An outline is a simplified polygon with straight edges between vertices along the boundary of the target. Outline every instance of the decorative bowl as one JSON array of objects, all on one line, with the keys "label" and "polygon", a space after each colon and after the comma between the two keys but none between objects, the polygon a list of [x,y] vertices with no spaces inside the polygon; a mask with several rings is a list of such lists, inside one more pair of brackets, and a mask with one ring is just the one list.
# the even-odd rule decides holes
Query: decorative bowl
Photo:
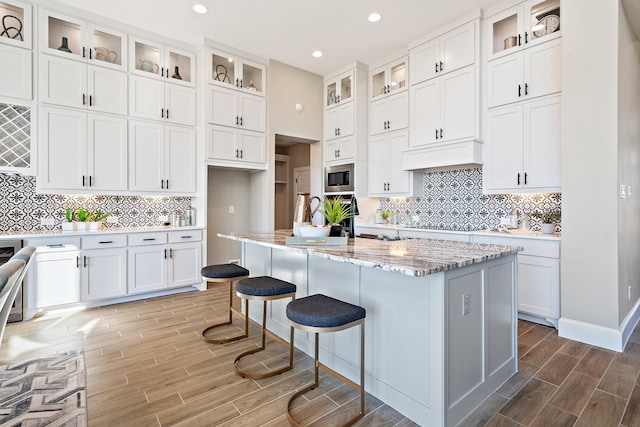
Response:
[{"label": "decorative bowl", "polygon": [[331,227],[329,226],[310,225],[300,226],[300,237],[328,237],[331,230]]}]

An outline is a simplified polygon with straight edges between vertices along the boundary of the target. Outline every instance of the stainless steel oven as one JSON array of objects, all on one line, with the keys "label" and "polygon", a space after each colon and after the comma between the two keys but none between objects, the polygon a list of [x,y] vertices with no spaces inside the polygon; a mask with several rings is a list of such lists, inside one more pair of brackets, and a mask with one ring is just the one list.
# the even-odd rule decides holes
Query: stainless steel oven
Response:
[{"label": "stainless steel oven", "polygon": [[327,166],[325,167],[324,188],[325,193],[335,193],[354,192],[354,164],[343,164],[345,165]]},{"label": "stainless steel oven", "polygon": [[[0,241],[0,265],[9,261],[11,257],[19,251],[22,247],[22,240],[7,240],[5,241]],[[21,285],[9,314],[8,322],[15,322],[23,320],[23,288]]]}]

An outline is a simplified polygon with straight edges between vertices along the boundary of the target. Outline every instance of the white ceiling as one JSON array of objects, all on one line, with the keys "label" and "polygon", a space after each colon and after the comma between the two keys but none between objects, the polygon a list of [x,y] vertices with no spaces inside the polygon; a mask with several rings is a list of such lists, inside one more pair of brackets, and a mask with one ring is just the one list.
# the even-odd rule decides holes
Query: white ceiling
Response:
[{"label": "white ceiling", "polygon": [[[374,66],[406,50],[407,43],[469,13],[496,3],[500,0],[301,0],[59,0],[59,2],[198,46],[202,43],[203,37],[262,57],[276,60],[321,75],[325,75],[344,67],[355,59]],[[191,8],[197,1],[210,9],[206,15],[197,15]],[[382,14],[383,19],[375,24],[367,22],[367,16],[374,11]],[[313,50],[322,50],[324,55],[320,60],[310,56]]]}]

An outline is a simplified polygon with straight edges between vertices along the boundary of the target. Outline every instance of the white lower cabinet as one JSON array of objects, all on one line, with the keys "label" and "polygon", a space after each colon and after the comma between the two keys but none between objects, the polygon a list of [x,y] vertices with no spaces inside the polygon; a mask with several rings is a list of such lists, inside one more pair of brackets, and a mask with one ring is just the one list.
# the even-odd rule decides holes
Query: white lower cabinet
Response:
[{"label": "white lower cabinet", "polygon": [[87,301],[127,295],[127,262],[126,235],[86,236],[82,240],[83,248],[81,266],[82,274],[81,297],[83,301]]},{"label": "white lower cabinet", "polygon": [[81,278],[80,261],[80,239],[74,239],[41,239],[27,240],[27,244],[36,246],[33,264],[29,271],[28,282],[35,284],[28,293],[28,306],[38,309],[47,307],[80,302],[80,282]]}]

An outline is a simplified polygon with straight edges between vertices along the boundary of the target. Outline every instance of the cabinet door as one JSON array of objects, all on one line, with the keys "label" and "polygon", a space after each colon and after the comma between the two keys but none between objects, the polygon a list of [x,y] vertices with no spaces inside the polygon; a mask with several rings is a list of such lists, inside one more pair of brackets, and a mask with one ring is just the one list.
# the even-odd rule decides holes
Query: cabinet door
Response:
[{"label": "cabinet door", "polygon": [[89,64],[88,69],[88,88],[87,92],[89,98],[87,104],[91,110],[126,115],[127,113],[127,77],[126,73],[95,66]]},{"label": "cabinet door", "polygon": [[449,32],[443,35],[440,42],[441,48],[441,58],[442,64],[439,70],[438,74],[447,73],[460,69],[475,62],[476,50],[475,35],[477,22],[472,22]]},{"label": "cabinet door", "polygon": [[156,79],[164,79],[164,72],[161,76],[161,69],[164,65],[164,46],[160,43],[135,37],[129,37],[129,72],[135,74],[146,77]]},{"label": "cabinet door", "polygon": [[[32,47],[33,22],[32,15],[32,5],[18,0],[2,0],[0,3],[0,16],[9,16],[4,23],[6,30],[6,34],[0,39],[0,43],[3,44],[30,50]],[[3,73],[6,68],[2,67]]]},{"label": "cabinet door", "polygon": [[136,76],[129,76],[129,115],[154,120],[163,120],[165,116],[164,97],[164,82]]},{"label": "cabinet door", "polygon": [[342,137],[353,135],[355,131],[355,103],[348,103],[348,104],[338,107],[339,118],[338,135]]},{"label": "cabinet door", "polygon": [[86,113],[77,111],[56,108],[40,107],[39,134],[41,139],[39,160],[40,172],[38,178],[41,188],[66,189],[83,189],[83,176],[87,174],[85,170],[86,154]]},{"label": "cabinet door", "polygon": [[238,131],[235,129],[223,126],[207,125],[207,152],[206,154],[208,159],[233,160],[237,160],[238,158],[237,154],[239,149],[238,142]]},{"label": "cabinet door", "polygon": [[126,295],[127,289],[126,285],[127,271],[127,257],[125,248],[117,249],[103,249],[87,250],[83,252],[82,261],[82,300],[86,301]]},{"label": "cabinet door", "polygon": [[193,53],[167,46],[166,45],[164,55],[164,70],[161,69],[161,75],[162,77],[164,72],[165,81],[175,84],[192,87],[195,87],[195,56]]},{"label": "cabinet door", "polygon": [[92,190],[127,190],[127,152],[128,148],[127,137],[127,119],[103,115],[87,114],[87,121],[88,134],[87,143],[87,173],[89,177],[86,183]]},{"label": "cabinet door", "polygon": [[164,177],[167,181],[165,189],[170,192],[195,192],[196,186],[195,182],[196,178],[195,169],[196,145],[195,130],[190,128],[172,127],[167,126],[165,130],[165,158]]},{"label": "cabinet door", "polygon": [[41,308],[64,304],[74,303],[80,301],[80,286],[79,251],[66,251],[54,253],[35,254],[34,266],[35,274],[35,288],[36,294],[35,303],[36,308]]},{"label": "cabinet door", "polygon": [[0,74],[0,96],[4,96],[32,100],[32,51],[10,46],[0,44],[0,70],[3,70]]},{"label": "cabinet door", "polygon": [[160,124],[131,121],[129,123],[129,134],[130,138],[129,145],[129,189],[139,191],[160,191],[164,186],[164,126]]},{"label": "cabinet door", "polygon": [[391,96],[387,99],[389,107],[387,130],[395,131],[407,128],[409,125],[409,95],[407,91],[403,93],[399,93]]},{"label": "cabinet door", "polygon": [[555,188],[559,189],[561,185],[560,167],[561,149],[561,97],[557,96],[523,103],[524,129],[524,170],[526,177],[524,184],[526,188]]},{"label": "cabinet door", "polygon": [[412,84],[417,84],[436,77],[439,68],[440,56],[440,46],[439,39],[436,38],[421,45],[411,50],[410,54],[411,78]]},{"label": "cabinet door", "polygon": [[40,87],[38,93],[40,102],[51,103],[64,106],[68,106],[82,108],[86,108],[88,101],[88,97],[86,92],[87,84],[87,68],[86,64],[71,60],[47,55],[40,55]]},{"label": "cabinet door", "polygon": [[485,20],[485,28],[487,51],[487,58],[491,60],[498,57],[521,50],[525,42],[524,38],[523,29],[524,25],[523,20],[523,5],[518,5],[495,14]]},{"label": "cabinet door", "polygon": [[324,139],[329,140],[334,139],[339,137],[338,133],[338,129],[340,124],[340,115],[337,109],[333,108],[324,112]]},{"label": "cabinet door", "polygon": [[528,98],[536,97],[560,92],[562,87],[561,76],[561,65],[562,59],[561,44],[561,40],[558,39],[527,49],[523,52],[524,56],[524,70],[525,96]]},{"label": "cabinet door", "polygon": [[439,80],[435,80],[431,79],[412,87],[411,95],[410,99],[411,103],[411,118],[412,128],[411,147],[417,147],[436,142],[436,135],[439,139],[440,109],[440,91]]},{"label": "cabinet door", "polygon": [[169,246],[168,283],[168,287],[173,287],[190,286],[195,284],[199,284],[202,280],[201,273],[201,242],[194,242],[190,243],[174,244]]},{"label": "cabinet door", "polygon": [[244,129],[259,131],[263,132],[266,131],[266,102],[265,98],[257,96],[240,94],[239,96],[240,126]]},{"label": "cabinet door", "polygon": [[90,62],[100,66],[126,72],[127,70],[127,34],[93,24],[88,22],[87,29],[87,35],[86,46],[89,51],[88,55]]},{"label": "cabinet door", "polygon": [[510,55],[488,62],[487,67],[488,74],[487,81],[487,107],[490,108],[521,100],[524,94],[523,81],[523,56],[520,52],[516,54]]},{"label": "cabinet door", "polygon": [[85,21],[54,12],[41,8],[39,15],[38,29],[39,39],[39,48],[42,52],[46,52],[50,55],[54,55],[78,61],[85,61],[88,57],[88,53],[84,45],[85,39],[86,25]]},{"label": "cabinet door", "polygon": [[509,190],[520,187],[525,179],[522,175],[522,164],[523,150],[522,146],[523,132],[522,128],[523,118],[522,106],[516,105],[493,109],[487,112],[486,119],[487,130],[485,144],[485,159],[483,169],[483,180],[485,189],[497,191],[502,190]]},{"label": "cabinet door", "polygon": [[194,89],[182,87],[171,84],[166,84],[165,89],[165,96],[164,100],[165,108],[165,120],[171,123],[195,126],[196,120],[195,105],[196,107],[195,91]]},{"label": "cabinet door", "polygon": [[345,137],[337,139],[338,160],[349,160],[354,158],[355,152],[355,142],[353,137]]},{"label": "cabinet door", "polygon": [[210,86],[208,93],[208,107],[207,119],[209,123],[234,127],[239,123],[238,104],[238,93],[236,90],[215,86]]},{"label": "cabinet door", "polygon": [[440,77],[440,82],[441,90],[440,97],[441,101],[440,122],[441,131],[439,134],[440,141],[450,141],[474,136],[478,112],[475,85],[474,68],[471,66],[447,74]]},{"label": "cabinet door", "polygon": [[225,52],[214,50],[210,50],[211,61],[210,59],[211,69],[208,78],[208,83],[228,88],[236,87],[236,81],[237,75],[241,73],[236,71],[236,67],[238,62],[235,57]]},{"label": "cabinet door", "polygon": [[241,150],[240,155],[240,160],[247,162],[262,163],[266,163],[266,138],[264,133],[245,131],[239,131],[239,146]]},{"label": "cabinet door", "polygon": [[369,104],[369,131],[370,135],[374,135],[382,133],[387,130],[387,121],[389,120],[388,113],[389,107],[386,99],[381,99],[376,101]]},{"label": "cabinet door", "polygon": [[388,156],[387,160],[388,166],[388,193],[395,195],[410,193],[410,184],[411,172],[402,169],[403,163],[402,152],[409,148],[409,134],[406,129],[405,131],[391,133],[388,137]]},{"label": "cabinet door", "polygon": [[167,287],[167,266],[168,250],[165,245],[152,245],[148,246],[128,247],[128,294],[132,294],[141,293],[164,289]]},{"label": "cabinet door", "polygon": [[241,89],[250,91],[252,93],[264,97],[266,93],[266,70],[264,65],[259,63],[254,62],[242,59],[240,63],[241,69],[240,76],[241,80],[239,85]]},{"label": "cabinet door", "polygon": [[388,151],[388,140],[387,135],[383,134],[381,135],[377,135],[369,139],[369,154],[368,158],[369,184],[368,192],[371,197],[386,196],[386,191],[388,179],[388,168],[389,162]]},{"label": "cabinet door", "polygon": [[547,318],[559,319],[559,260],[550,258],[536,257],[525,255],[518,255],[518,311]]}]

